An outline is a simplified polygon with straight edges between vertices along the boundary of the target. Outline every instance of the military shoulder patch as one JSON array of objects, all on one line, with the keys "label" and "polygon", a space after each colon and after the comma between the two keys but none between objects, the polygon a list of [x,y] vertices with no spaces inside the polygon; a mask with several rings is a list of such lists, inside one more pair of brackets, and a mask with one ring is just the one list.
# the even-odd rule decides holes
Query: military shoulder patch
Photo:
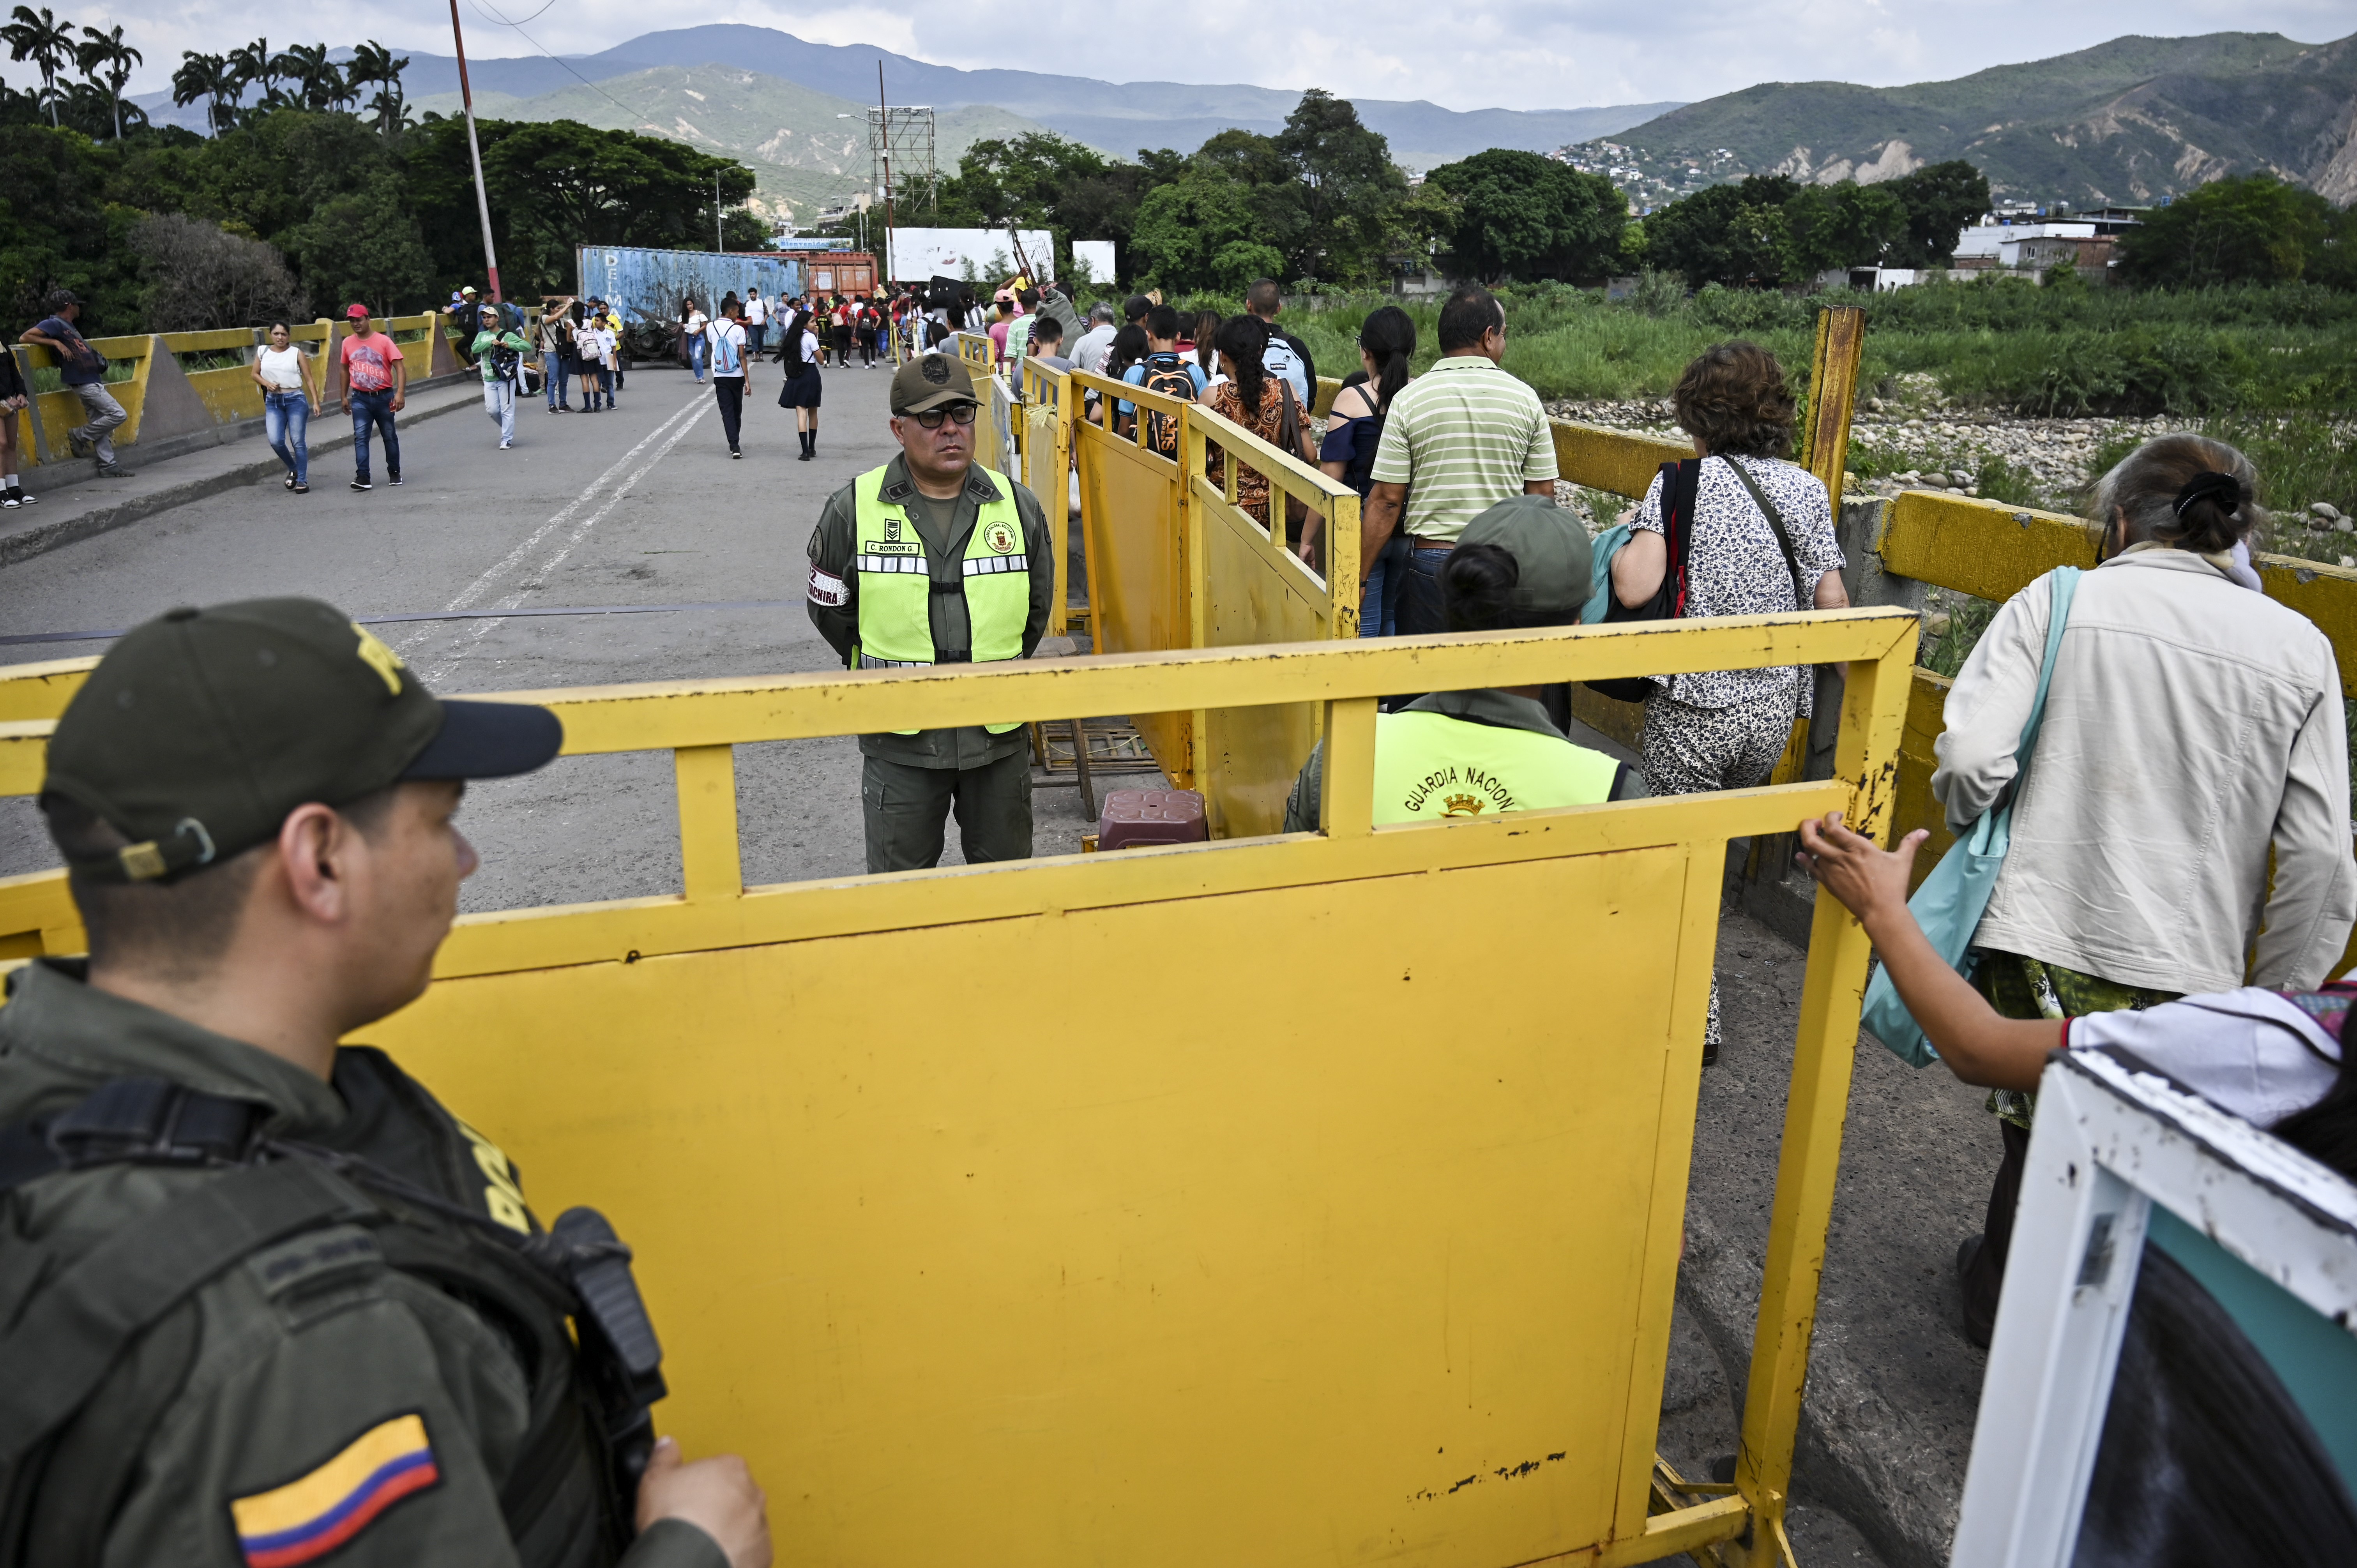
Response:
[{"label": "military shoulder patch", "polygon": [[248,1568],[287,1568],[317,1560],[344,1544],[400,1499],[433,1487],[441,1479],[422,1415],[412,1412],[378,1423],[310,1472],[280,1487],[231,1500],[230,1508],[239,1546]]}]

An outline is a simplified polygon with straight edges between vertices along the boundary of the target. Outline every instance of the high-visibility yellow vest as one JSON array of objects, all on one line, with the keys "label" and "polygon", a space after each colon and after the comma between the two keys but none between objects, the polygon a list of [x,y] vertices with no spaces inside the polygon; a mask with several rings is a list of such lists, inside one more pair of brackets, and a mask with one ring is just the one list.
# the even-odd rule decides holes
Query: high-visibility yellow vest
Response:
[{"label": "high-visibility yellow vest", "polygon": [[1615,758],[1562,738],[1521,729],[1459,719],[1436,712],[1412,710],[1377,715],[1372,817],[1377,823],[1413,822],[1606,801],[1620,767]]},{"label": "high-visibility yellow vest", "polygon": [[[856,552],[852,564],[857,575],[858,668],[921,668],[938,662],[929,621],[932,583],[926,545],[903,505],[884,500],[882,491],[888,465],[862,475],[856,483]],[[977,468],[994,482],[998,498],[981,506],[963,559],[963,585],[969,620],[972,660],[978,663],[1018,659],[1029,611],[1029,569],[1022,524],[1008,478],[991,470]],[[1018,724],[986,725],[992,733],[1007,733]]]}]

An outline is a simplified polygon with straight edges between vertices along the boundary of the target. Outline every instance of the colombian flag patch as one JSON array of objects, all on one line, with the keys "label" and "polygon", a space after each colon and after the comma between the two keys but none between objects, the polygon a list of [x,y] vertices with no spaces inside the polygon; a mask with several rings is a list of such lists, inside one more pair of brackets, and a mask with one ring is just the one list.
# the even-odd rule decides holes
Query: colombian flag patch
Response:
[{"label": "colombian flag patch", "polygon": [[440,1477],[422,1416],[413,1412],[380,1423],[307,1475],[278,1487],[232,1500],[230,1509],[247,1568],[281,1568],[313,1562],[338,1548],[401,1498],[436,1485]]}]

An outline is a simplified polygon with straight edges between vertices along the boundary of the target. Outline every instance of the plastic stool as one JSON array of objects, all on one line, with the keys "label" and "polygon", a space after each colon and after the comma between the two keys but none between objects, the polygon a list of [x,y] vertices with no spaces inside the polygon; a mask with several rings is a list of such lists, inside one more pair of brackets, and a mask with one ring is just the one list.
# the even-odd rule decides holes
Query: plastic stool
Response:
[{"label": "plastic stool", "polygon": [[1102,852],[1138,846],[1208,842],[1209,835],[1202,795],[1193,790],[1120,789],[1108,792],[1100,823],[1098,849]]}]

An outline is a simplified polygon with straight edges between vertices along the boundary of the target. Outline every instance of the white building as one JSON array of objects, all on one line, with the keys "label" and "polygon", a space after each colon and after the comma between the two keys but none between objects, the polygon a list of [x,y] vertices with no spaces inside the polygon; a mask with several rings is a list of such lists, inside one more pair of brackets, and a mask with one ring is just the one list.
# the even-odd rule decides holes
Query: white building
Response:
[{"label": "white building", "polygon": [[1958,264],[2012,268],[2034,263],[2057,247],[2037,243],[2041,241],[2094,240],[2097,227],[2093,221],[2001,221],[1966,227],[1961,234],[1953,255]]}]

